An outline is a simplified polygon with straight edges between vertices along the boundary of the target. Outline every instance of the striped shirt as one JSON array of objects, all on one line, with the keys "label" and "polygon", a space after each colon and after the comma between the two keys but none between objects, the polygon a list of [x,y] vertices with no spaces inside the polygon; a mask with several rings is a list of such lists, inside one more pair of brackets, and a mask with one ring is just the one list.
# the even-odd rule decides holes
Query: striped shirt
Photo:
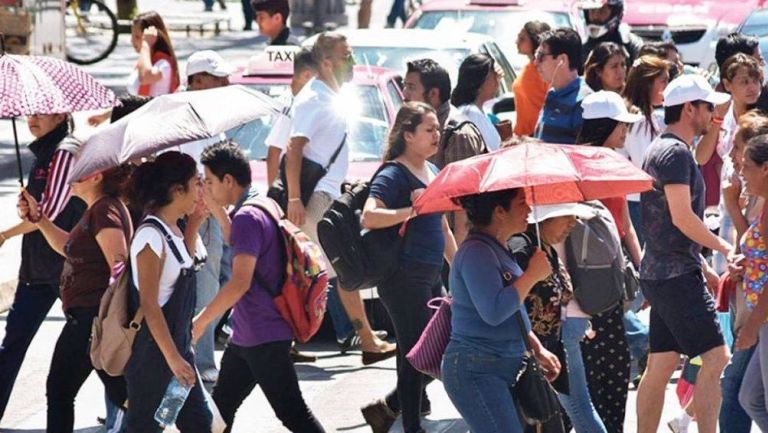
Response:
[{"label": "striped shirt", "polygon": [[64,149],[57,149],[54,154],[49,167],[49,174],[47,183],[41,199],[40,206],[41,211],[50,221],[54,221],[64,208],[68,202],[72,194],[71,187],[67,181],[71,169],[75,161],[74,154]]}]

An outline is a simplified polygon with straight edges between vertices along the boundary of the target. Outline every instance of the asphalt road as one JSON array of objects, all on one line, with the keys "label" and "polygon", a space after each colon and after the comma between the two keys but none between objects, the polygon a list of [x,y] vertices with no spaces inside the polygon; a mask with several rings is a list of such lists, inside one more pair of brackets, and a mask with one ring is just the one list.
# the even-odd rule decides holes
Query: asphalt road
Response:
[{"label": "asphalt road", "polygon": [[[356,433],[369,432],[359,411],[360,406],[385,395],[395,384],[395,361],[391,360],[365,368],[357,354],[341,356],[335,350],[334,343],[320,342],[301,348],[319,355],[317,363],[297,366],[304,397],[327,431]],[[62,307],[58,303],[51,311],[32,344],[19,377],[5,417],[0,422],[0,432],[44,432],[46,423],[45,382],[53,348],[63,323]],[[224,32],[219,37],[193,35],[189,37],[182,33],[171,34],[183,69],[187,57],[196,50],[213,49],[234,64],[244,64],[250,56],[263,49],[264,39],[253,32],[239,32],[243,22],[239,2],[229,2],[227,14],[231,17],[233,32]],[[0,180],[0,221],[0,229],[16,223],[15,205],[18,188],[15,177],[15,160],[10,122],[0,120]],[[121,35],[117,49],[109,58],[86,69],[106,85],[120,94],[136,58],[127,35]],[[285,431],[275,417],[263,395],[256,389],[241,408],[233,431],[240,433],[268,433]],[[76,432],[102,432],[95,418],[104,415],[103,387],[93,374],[84,385],[76,402]],[[468,429],[449,401],[440,383],[429,385],[428,392],[433,404],[433,414],[427,418],[424,425],[428,432],[466,433]],[[18,268],[20,241],[17,237],[0,247],[0,309],[2,305],[3,284],[12,284]],[[202,1],[139,0],[142,10],[156,9],[162,13],[202,13]],[[389,1],[375,0],[372,27],[383,27],[389,5]],[[663,420],[669,420],[679,409],[674,392],[674,385],[670,385],[666,396]],[[635,432],[635,390],[631,390],[625,432]],[[23,122],[19,128],[21,143],[28,143],[31,139]],[[348,6],[351,27],[356,25],[356,6]],[[86,136],[89,132],[79,117],[78,133]],[[401,426],[397,423],[391,432],[402,432]],[[30,154],[23,149],[24,160],[29,162]],[[658,431],[669,431],[663,424]],[[698,431],[693,423],[690,433]],[[0,316],[0,322],[5,322],[5,316]]]}]

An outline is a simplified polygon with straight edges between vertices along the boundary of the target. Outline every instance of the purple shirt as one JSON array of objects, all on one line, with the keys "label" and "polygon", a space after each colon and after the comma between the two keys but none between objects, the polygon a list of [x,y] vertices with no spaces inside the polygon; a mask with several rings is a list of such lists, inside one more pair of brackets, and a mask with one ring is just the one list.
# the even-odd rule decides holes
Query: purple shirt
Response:
[{"label": "purple shirt", "polygon": [[[265,212],[254,206],[244,206],[235,210],[232,216],[230,243],[233,257],[244,253],[257,258],[256,271],[261,278],[274,289],[281,283],[285,266],[280,235],[277,226]],[[239,346],[250,347],[276,341],[293,340],[293,335],[289,326],[279,313],[269,292],[257,282],[257,278],[253,277],[249,289],[235,305],[231,318],[231,325],[233,332],[231,342]]]}]

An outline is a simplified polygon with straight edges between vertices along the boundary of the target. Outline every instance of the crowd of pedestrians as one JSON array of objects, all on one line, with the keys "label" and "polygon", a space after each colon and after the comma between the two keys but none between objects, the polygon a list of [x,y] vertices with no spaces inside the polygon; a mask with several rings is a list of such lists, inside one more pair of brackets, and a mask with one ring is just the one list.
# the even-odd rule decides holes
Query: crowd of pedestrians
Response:
[{"label": "crowd of pedestrians", "polygon": [[[451,296],[451,336],[442,358],[441,381],[451,401],[473,432],[623,433],[630,385],[637,388],[637,432],[654,433],[664,421],[674,433],[685,433],[694,419],[700,432],[749,432],[753,422],[768,432],[768,358],[766,219],[768,184],[768,122],[764,64],[755,37],[736,33],[720,38],[715,51],[720,75],[714,78],[684,65],[673,43],[645,43],[622,27],[623,1],[609,0],[600,7],[585,9],[588,36],[533,20],[517,36],[518,51],[529,58],[513,86],[518,117],[510,130],[482,108],[499,94],[503,71],[488,54],[472,54],[462,61],[455,84],[444,67],[429,58],[403,64],[403,105],[397,113],[359,218],[364,231],[402,231],[395,271],[378,284],[378,293],[394,328],[394,342],[369,323],[360,292],[346,289],[323,254],[329,276],[328,310],[341,353],[360,349],[364,366],[396,357],[396,388],[373,402],[360,402],[362,416],[375,433],[386,433],[400,416],[405,433],[425,432],[421,419],[432,411],[426,386],[435,379],[414,367],[407,357],[433,319],[430,298]],[[21,222],[0,232],[0,246],[11,237],[23,236],[19,282],[0,351],[0,418],[5,409],[29,344],[56,300],[61,299],[66,321],[53,352],[46,388],[48,432],[73,432],[75,396],[95,366],[89,354],[91,332],[104,293],[123,267],[130,275],[129,311],[141,319],[123,376],[95,369],[104,385],[110,431],[160,432],[155,414],[173,378],[191,390],[175,422],[181,432],[211,432],[215,414],[230,432],[240,405],[258,385],[281,423],[292,432],[325,431],[303,397],[294,363],[314,360],[293,347],[298,338],[275,302],[274,288],[282,286],[289,263],[279,220],[283,217],[319,246],[318,224],[343,193],[349,169],[348,119],[333,107],[343,86],[352,79],[354,53],[343,34],[327,32],[320,35],[312,48],[295,52],[293,77],[267,140],[267,185],[254,185],[252,167],[238,144],[221,136],[184,144],[153,156],[70,181],[69,173],[79,154],[70,113],[29,117],[34,163],[18,206]],[[414,203],[446,166],[475,156],[540,142],[611,149],[654,178],[647,192],[587,202],[538,205],[523,187],[466,195],[455,200],[460,211],[414,215]],[[227,86],[234,69],[214,51],[195,52],[188,61],[183,89],[172,44],[160,15],[150,12],[139,15],[132,24],[132,43],[139,56],[122,105],[88,120],[93,124],[116,121],[155,97],[179,91],[199,91]],[[519,414],[514,390],[530,356],[537,361],[559,400],[560,411],[537,426]],[[666,386],[684,358],[699,365],[692,400],[675,419],[661,420]],[[286,24],[289,8],[283,0],[255,0],[252,11],[260,29],[274,45],[296,44]],[[574,251],[598,257],[615,244],[622,264],[609,267],[621,280],[586,279]],[[598,283],[622,296],[597,310],[590,300]],[[226,348],[218,367],[213,351],[222,326],[230,331]],[[278,184],[285,194],[283,207],[256,192]],[[326,168],[317,184],[306,184],[306,160]],[[591,224],[602,224],[603,242],[586,242]],[[704,223],[707,207],[719,213],[718,229]],[[649,308],[648,325],[637,317]],[[211,396],[201,385],[214,384]]]}]

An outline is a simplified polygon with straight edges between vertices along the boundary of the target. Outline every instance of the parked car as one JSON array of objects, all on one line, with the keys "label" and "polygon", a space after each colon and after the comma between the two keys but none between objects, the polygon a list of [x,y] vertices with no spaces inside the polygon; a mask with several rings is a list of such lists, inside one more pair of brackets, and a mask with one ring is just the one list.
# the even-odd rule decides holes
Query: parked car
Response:
[{"label": "parked car", "polygon": [[[486,53],[493,57],[505,73],[501,88],[501,93],[511,92],[511,88],[516,75],[508,60],[494,39],[486,35],[453,31],[436,32],[432,30],[416,29],[364,29],[341,31],[347,38],[358,65],[386,67],[404,73],[408,61],[421,58],[431,58],[440,63],[451,75],[452,83],[455,83],[460,64],[470,53]],[[303,46],[312,46],[318,36],[314,36],[304,41]]]},{"label": "parked car", "polygon": [[647,40],[673,40],[678,47],[685,63],[713,70],[716,66],[714,60],[715,47],[719,38],[735,31],[751,11],[766,4],[767,0],[642,0],[627,0],[625,4],[624,22],[630,26],[633,32]]},{"label": "parked car", "polygon": [[760,40],[760,50],[764,60],[768,54],[768,8],[759,8],[750,13],[741,25],[738,31],[744,34],[757,36]]},{"label": "parked car", "polygon": [[[401,79],[397,72],[384,68],[372,66],[355,66],[353,80],[342,88],[340,95],[344,102],[339,105],[349,111],[349,133],[347,142],[350,147],[350,159],[349,180],[369,179],[380,165],[390,128],[403,101],[399,83]],[[267,185],[265,160],[267,153],[265,142],[271,128],[271,117],[265,117],[251,122],[231,131],[227,135],[241,145],[251,160],[254,184],[266,191]],[[230,80],[232,84],[241,84],[257,89],[275,98],[290,90],[292,68],[285,67],[271,68],[264,68],[258,65],[249,67],[240,67]]]},{"label": "parked car", "polygon": [[411,16],[405,26],[405,28],[446,30],[459,33],[472,32],[489,35],[497,41],[501,49],[512,64],[513,68],[518,72],[528,63],[528,59],[517,52],[516,37],[526,22],[536,20],[548,23],[552,28],[561,27],[571,27],[583,34],[583,26],[581,18],[573,3],[566,0],[541,0],[534,2],[517,0],[434,0],[425,3]]}]

